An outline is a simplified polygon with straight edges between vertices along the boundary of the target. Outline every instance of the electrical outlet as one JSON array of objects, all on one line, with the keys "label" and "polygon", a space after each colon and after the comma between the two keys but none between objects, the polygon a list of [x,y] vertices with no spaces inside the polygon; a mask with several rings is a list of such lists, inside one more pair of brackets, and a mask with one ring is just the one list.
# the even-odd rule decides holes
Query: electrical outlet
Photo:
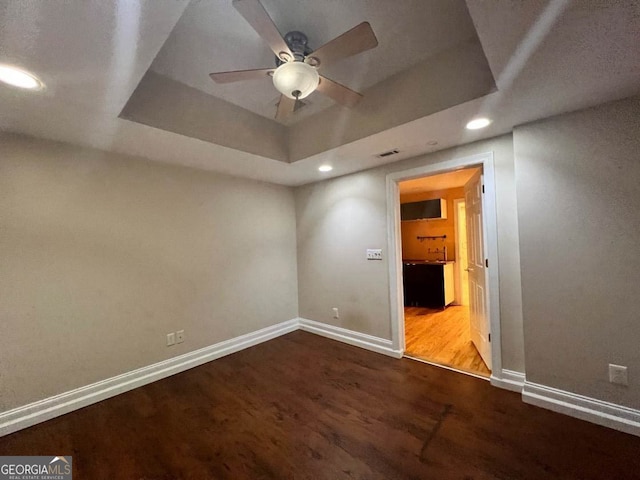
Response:
[{"label": "electrical outlet", "polygon": [[180,330],[176,332],[176,343],[183,343],[185,339],[185,334],[184,330]]},{"label": "electrical outlet", "polygon": [[167,346],[170,346],[175,345],[176,341],[175,337],[175,333],[172,332],[172,333],[167,334],[166,338],[166,342]]},{"label": "electrical outlet", "polygon": [[382,260],[382,249],[367,249],[366,252],[366,256],[367,260]]},{"label": "electrical outlet", "polygon": [[333,314],[333,318],[338,319],[339,319],[339,312],[337,307],[333,307],[335,308],[332,308]]},{"label": "electrical outlet", "polygon": [[628,386],[628,382],[627,367],[613,364],[609,364],[609,379],[610,383],[623,385]]}]

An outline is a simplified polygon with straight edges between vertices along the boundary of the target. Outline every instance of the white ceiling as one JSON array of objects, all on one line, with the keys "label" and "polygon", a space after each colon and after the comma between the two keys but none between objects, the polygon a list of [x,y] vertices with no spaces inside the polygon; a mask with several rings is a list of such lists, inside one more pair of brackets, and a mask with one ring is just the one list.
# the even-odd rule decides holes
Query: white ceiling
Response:
[{"label": "white ceiling", "polygon": [[[303,31],[308,37],[310,46],[315,49],[365,20],[370,23],[379,41],[379,47],[320,70],[322,74],[355,90],[360,91],[476,35],[474,27],[463,0],[404,0],[391,2],[387,0],[351,0],[347,2],[332,0],[262,0],[263,5],[283,35],[292,30]],[[279,94],[269,79],[220,85],[213,82],[207,75],[212,72],[275,67],[274,55],[264,42],[233,7],[230,0],[202,0],[193,2],[189,5],[151,66],[153,71],[269,118],[274,117]],[[333,101],[319,94],[314,94],[305,99],[306,107],[289,118],[291,123],[333,105]]]},{"label": "white ceiling", "polygon": [[479,169],[477,168],[469,168],[451,172],[423,177],[399,182],[399,193],[402,195],[414,193],[418,193],[444,190],[462,187],[468,182]]},{"label": "white ceiling", "polygon": [[[2,129],[151,159],[288,185],[297,185],[356,171],[428,152],[508,132],[522,123],[640,93],[640,49],[637,44],[640,30],[640,1],[634,0],[605,1],[587,0],[467,1],[469,10],[498,87],[497,92],[291,164],[287,164],[123,120],[117,116],[162,47],[187,5],[187,0],[70,0],[63,2],[35,0],[0,0],[0,63],[16,64],[37,73],[48,86],[44,92],[31,94],[0,85],[0,125]],[[288,9],[291,18],[312,18],[329,38],[335,33],[322,26],[332,9],[351,2],[315,0],[313,16]],[[462,128],[468,119],[477,114],[488,114],[495,122],[485,130],[470,132]],[[264,1],[282,31],[291,28],[289,19],[276,17],[274,5]],[[373,155],[391,148],[400,148],[401,154],[382,160]],[[328,174],[319,173],[316,166],[325,161],[333,162],[334,170]],[[336,28],[342,31],[362,19],[355,8],[345,27]],[[233,18],[221,13],[222,23],[238,21],[235,11]],[[391,16],[406,0],[398,0],[387,14]],[[426,140],[437,140],[438,146],[429,146]],[[307,28],[294,21],[295,28]],[[449,0],[440,0],[445,9]]]}]

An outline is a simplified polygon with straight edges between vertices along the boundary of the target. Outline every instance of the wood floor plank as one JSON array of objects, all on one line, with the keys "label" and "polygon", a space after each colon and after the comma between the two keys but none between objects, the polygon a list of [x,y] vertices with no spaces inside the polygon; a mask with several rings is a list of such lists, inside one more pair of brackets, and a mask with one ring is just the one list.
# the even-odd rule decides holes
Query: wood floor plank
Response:
[{"label": "wood floor plank", "polygon": [[418,307],[405,307],[405,353],[408,355],[476,374],[488,377],[491,373],[477,351],[470,338],[468,306],[450,306],[443,310]]},{"label": "wood floor plank", "polygon": [[122,479],[126,480],[351,479],[640,479],[640,439],[522,403],[519,395],[492,387],[484,381],[406,359],[397,360],[304,332],[297,331],[0,439],[0,455],[73,455],[74,480]]}]

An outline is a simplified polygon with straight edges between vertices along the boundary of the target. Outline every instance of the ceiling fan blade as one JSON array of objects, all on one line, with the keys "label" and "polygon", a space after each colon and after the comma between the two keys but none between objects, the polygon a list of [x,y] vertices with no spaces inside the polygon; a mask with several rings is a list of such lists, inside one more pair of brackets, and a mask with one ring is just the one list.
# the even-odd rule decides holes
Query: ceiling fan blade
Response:
[{"label": "ceiling fan blade", "polygon": [[[262,5],[259,0],[233,0],[232,4],[235,8],[253,28],[263,40],[265,40],[277,57],[285,61],[293,60],[293,54],[270,17]],[[283,54],[289,57],[283,59]]]},{"label": "ceiling fan blade", "polygon": [[317,91],[331,98],[338,103],[348,107],[354,107],[363,97],[363,95],[348,88],[338,83],[323,76],[321,76]]},{"label": "ceiling fan blade", "polygon": [[278,120],[282,120],[286,118],[294,112],[296,103],[297,100],[288,97],[284,95],[281,95],[276,114],[275,118]]},{"label": "ceiling fan blade", "polygon": [[270,72],[274,72],[274,68],[269,68],[265,69],[257,69],[233,71],[213,73],[208,74],[214,82],[221,84],[247,80],[254,80],[268,77]]},{"label": "ceiling fan blade", "polygon": [[369,23],[364,22],[330,41],[313,52],[307,57],[306,61],[313,66],[315,61],[318,67],[325,66],[329,64],[376,47],[378,43],[377,39]]}]

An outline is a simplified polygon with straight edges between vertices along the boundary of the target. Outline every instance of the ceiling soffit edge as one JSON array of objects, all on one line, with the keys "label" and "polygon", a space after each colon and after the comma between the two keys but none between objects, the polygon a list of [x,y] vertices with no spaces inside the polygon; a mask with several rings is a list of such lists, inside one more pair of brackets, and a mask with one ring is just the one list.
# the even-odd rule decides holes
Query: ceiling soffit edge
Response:
[{"label": "ceiling soffit edge", "polygon": [[478,39],[474,37],[370,88],[366,90],[364,99],[356,108],[349,109],[336,105],[289,127],[285,126],[223,100],[151,71],[147,72],[120,114],[121,118],[211,143],[281,161],[292,163],[395,127],[486,95],[496,90],[495,82]]},{"label": "ceiling soffit edge", "polygon": [[120,118],[234,149],[288,163],[288,144],[286,127],[278,123],[218,98],[154,72],[148,71],[121,112]]},{"label": "ceiling soffit edge", "polygon": [[338,106],[332,107],[290,127],[289,136],[290,162],[295,162],[311,156],[364,138],[436,113],[495,92],[497,87],[479,40],[475,37],[383,81],[364,91],[364,98],[356,108],[348,109]]}]

